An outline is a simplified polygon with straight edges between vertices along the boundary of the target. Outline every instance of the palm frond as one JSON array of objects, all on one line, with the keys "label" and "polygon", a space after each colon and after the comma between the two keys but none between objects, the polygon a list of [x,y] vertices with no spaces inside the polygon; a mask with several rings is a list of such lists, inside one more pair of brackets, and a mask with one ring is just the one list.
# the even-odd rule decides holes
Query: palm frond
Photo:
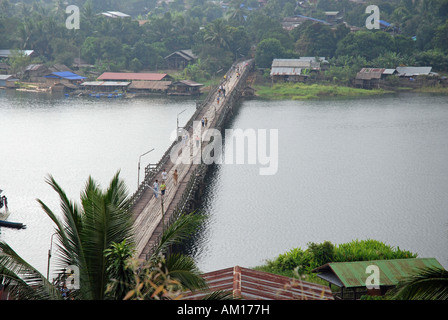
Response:
[{"label": "palm frond", "polygon": [[37,300],[53,300],[62,299],[61,295],[53,285],[40,273],[19,256],[9,245],[3,242],[0,242],[0,279],[3,278],[3,282],[7,284],[10,294],[17,297],[18,299]]},{"label": "palm frond", "polygon": [[397,285],[397,287],[387,296],[392,299],[415,300],[448,300],[448,271],[437,267],[429,267],[420,269],[418,273],[409,277]]},{"label": "palm frond", "polygon": [[194,212],[193,213],[187,214],[180,217],[168,227],[163,233],[160,241],[154,250],[151,259],[156,258],[161,254],[165,253],[170,246],[181,242],[189,238],[196,231],[198,227],[205,218],[205,217]]},{"label": "palm frond", "polygon": [[202,289],[206,288],[206,281],[200,276],[200,272],[192,258],[178,253],[175,253],[170,255],[166,258],[165,265],[169,275],[174,279],[178,280],[184,288],[191,290]]}]

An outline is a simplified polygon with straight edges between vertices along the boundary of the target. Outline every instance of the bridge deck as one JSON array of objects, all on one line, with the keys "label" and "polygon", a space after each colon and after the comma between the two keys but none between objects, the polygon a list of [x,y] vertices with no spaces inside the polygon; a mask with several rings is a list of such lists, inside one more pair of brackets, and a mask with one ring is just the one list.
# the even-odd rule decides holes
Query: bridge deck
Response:
[{"label": "bridge deck", "polygon": [[[146,189],[134,206],[132,210],[135,220],[134,225],[136,237],[136,245],[137,255],[144,260],[156,241],[163,231],[163,226],[167,224],[176,205],[182,197],[192,174],[199,165],[194,163],[188,164],[181,163],[175,164],[169,160],[164,167],[159,170],[150,182],[150,188],[152,184],[157,178],[161,183],[161,172],[164,168],[168,174],[166,182],[166,191],[164,196],[155,197],[152,189]],[[201,119],[206,116],[208,120],[208,128],[213,128],[224,109],[224,103],[222,95],[219,103],[217,100],[218,93],[215,92],[209,101],[204,105],[199,113],[194,117],[193,121],[199,121],[195,125],[200,128],[184,128],[192,133],[194,129],[201,130]],[[237,67],[242,74],[247,66],[247,61],[243,61],[232,67],[226,75],[227,78],[223,85],[226,91],[226,97],[229,97],[241,79],[237,74]],[[175,186],[173,175],[174,169],[178,169],[178,184]],[[194,143],[194,135],[190,134],[190,143]],[[162,207],[163,205],[164,218],[162,223]],[[203,148],[205,144],[200,145]]]}]

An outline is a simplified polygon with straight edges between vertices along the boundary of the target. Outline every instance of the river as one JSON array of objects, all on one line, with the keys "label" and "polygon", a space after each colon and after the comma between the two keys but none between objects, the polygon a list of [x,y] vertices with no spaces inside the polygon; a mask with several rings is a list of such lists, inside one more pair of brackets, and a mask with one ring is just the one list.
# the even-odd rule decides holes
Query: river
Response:
[{"label": "river", "polygon": [[[335,244],[370,238],[417,253],[421,257],[434,257],[447,268],[448,261],[448,97],[435,95],[404,93],[376,98],[270,102],[255,100],[244,101],[230,124],[230,128],[278,129],[278,172],[274,175],[260,175],[258,165],[216,165],[207,180],[207,188],[202,210],[209,216],[189,250],[203,272],[234,266],[255,267],[295,247],[306,248],[308,242],[330,241]],[[59,206],[57,195],[45,182],[46,176],[51,173],[72,199],[78,201],[80,192],[90,174],[105,188],[117,169],[125,181],[131,194],[136,190],[139,156],[154,147],[154,151],[142,157],[142,167],[159,160],[171,142],[169,138],[176,125],[177,115],[187,108],[179,117],[181,127],[195,111],[195,100],[181,99],[112,99],[70,98],[0,91],[0,187],[8,198],[11,215],[9,220],[26,223],[27,230],[2,229],[0,237],[42,273],[46,273],[48,252],[53,226],[37,202],[38,197],[57,212]]]},{"label": "river", "polygon": [[217,165],[210,176],[202,210],[209,217],[189,251],[195,258],[200,269],[206,272],[234,266],[253,267],[297,247],[306,249],[309,242],[321,243],[326,240],[336,244],[365,239],[375,239],[395,247],[417,253],[419,257],[435,257],[444,267],[448,265],[448,97],[418,94],[401,94],[390,96],[361,99],[265,102],[253,100],[245,102],[228,128],[278,129],[279,140],[278,173],[271,176],[261,176],[257,165]]},{"label": "river", "polygon": [[[35,199],[40,199],[57,213],[60,209],[59,199],[56,193],[45,181],[50,173],[71,199],[79,203],[80,193],[90,175],[105,189],[116,172],[120,169],[120,176],[126,182],[130,196],[136,191],[138,182],[143,180],[145,166],[159,161],[171,143],[171,134],[175,133],[178,117],[180,126],[184,125],[195,111],[196,101],[192,99],[142,98],[129,99],[115,98],[99,98],[52,96],[45,93],[30,93],[0,90],[0,188],[8,198],[8,205],[11,213],[8,220],[24,223],[28,228],[21,230],[1,228],[0,240],[6,241],[12,248],[41,272],[46,274],[48,251],[50,247],[51,236],[54,232],[54,226]],[[138,180],[138,163],[140,159],[140,176]],[[151,149],[155,149],[144,156],[139,157]]]}]

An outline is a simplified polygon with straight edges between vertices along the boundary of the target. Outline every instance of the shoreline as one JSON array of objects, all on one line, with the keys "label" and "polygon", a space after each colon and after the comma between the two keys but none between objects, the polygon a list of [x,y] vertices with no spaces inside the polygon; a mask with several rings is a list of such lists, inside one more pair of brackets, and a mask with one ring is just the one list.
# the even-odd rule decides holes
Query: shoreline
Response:
[{"label": "shoreline", "polygon": [[285,83],[281,83],[270,85],[265,83],[263,84],[255,84],[251,86],[255,89],[255,97],[264,100],[272,101],[273,100],[313,100],[331,98],[355,98],[381,96],[388,94],[393,94],[401,92],[448,94],[448,87],[433,87],[407,88],[399,87],[392,89],[364,89],[332,84],[325,84]]},{"label": "shoreline", "polygon": [[256,90],[255,96],[262,99],[269,100],[310,100],[326,98],[339,98],[362,97],[368,97],[393,93],[397,92],[395,91],[380,89],[373,89],[371,90],[344,86],[331,84],[330,85],[324,84],[286,83],[272,85],[260,84],[251,86]]}]

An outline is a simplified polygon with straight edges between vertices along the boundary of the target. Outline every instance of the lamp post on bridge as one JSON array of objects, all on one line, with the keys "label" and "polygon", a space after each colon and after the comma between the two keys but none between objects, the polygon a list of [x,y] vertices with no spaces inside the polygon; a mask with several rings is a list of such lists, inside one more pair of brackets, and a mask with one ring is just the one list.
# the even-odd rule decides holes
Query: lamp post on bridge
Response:
[{"label": "lamp post on bridge", "polygon": [[179,115],[186,111],[188,109],[184,109],[184,110],[177,114],[177,132],[176,130],[177,134],[178,136],[179,130]]},{"label": "lamp post on bridge", "polygon": [[145,155],[154,150],[154,148],[150,150],[139,156],[138,169],[138,183],[137,188],[138,190],[140,183],[139,185],[140,169],[140,165],[141,157]]}]

